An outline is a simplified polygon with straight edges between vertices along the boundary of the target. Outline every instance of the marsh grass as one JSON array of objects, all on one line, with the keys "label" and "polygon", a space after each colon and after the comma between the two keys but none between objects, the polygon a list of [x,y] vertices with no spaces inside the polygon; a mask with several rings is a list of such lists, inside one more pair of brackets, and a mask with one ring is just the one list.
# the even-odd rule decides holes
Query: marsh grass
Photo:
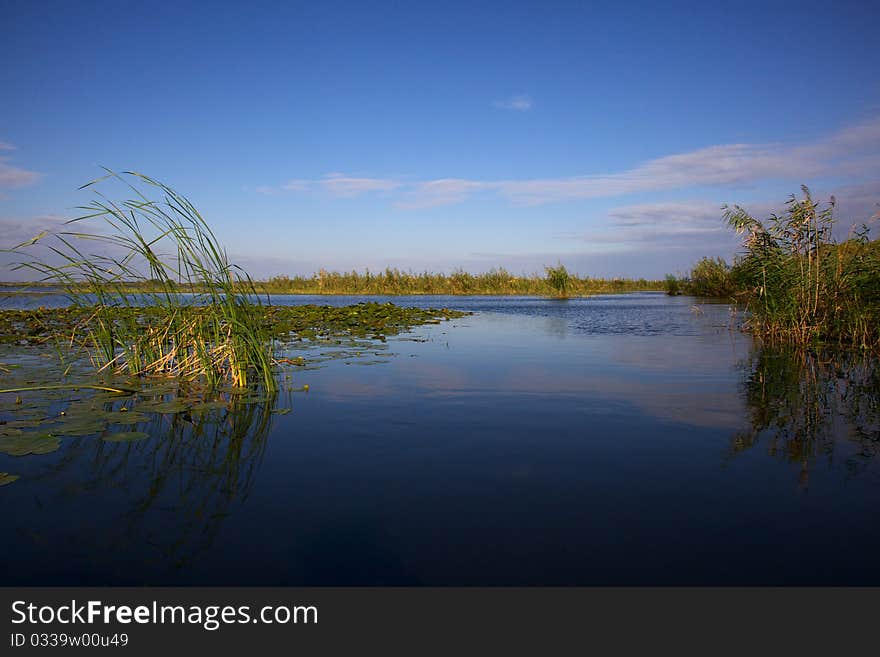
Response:
[{"label": "marsh grass", "polygon": [[[168,374],[185,378],[205,378],[210,384],[225,381],[243,387],[257,380],[269,390],[274,389],[271,342],[262,321],[261,301],[248,275],[232,263],[205,220],[189,200],[162,183],[136,172],[108,173],[82,187],[95,193],[94,201],[79,208],[84,214],[66,223],[70,230],[42,234],[14,249],[21,254],[38,245],[45,245],[54,261],[31,256],[15,266],[38,273],[42,282],[62,285],[73,307],[85,311],[85,318],[66,336],[70,344],[84,348],[98,369],[133,375]],[[123,185],[133,197],[119,202],[104,194],[101,187],[111,182]],[[151,312],[133,312],[148,305]],[[150,192],[160,195],[160,200],[151,200]],[[180,290],[192,292],[191,296],[179,295]]]},{"label": "marsh grass", "polygon": [[553,289],[556,297],[561,298],[567,297],[568,289],[571,283],[571,277],[565,266],[560,263],[553,267],[545,267],[547,284]]},{"label": "marsh grass", "polygon": [[833,197],[825,207],[813,200],[808,187],[802,187],[802,198],[791,196],[782,215],[773,215],[766,221],[757,220],[739,206],[723,206],[723,219],[742,236],[744,251],[730,267],[722,258],[702,258],[686,278],[668,277],[667,291],[732,299],[747,310],[746,327],[755,335],[771,342],[791,343],[803,346],[833,345],[880,351],[880,242],[870,240],[868,226],[854,227],[844,241],[838,243],[833,236],[835,201]]},{"label": "marsh grass", "polygon": [[[264,281],[254,281],[255,288],[261,293],[284,294],[333,295],[386,295],[390,296],[425,295],[558,296],[558,290],[546,274],[515,275],[503,268],[494,268],[486,272],[474,274],[463,270],[456,270],[449,274],[425,272],[419,273],[389,268],[376,273],[368,271],[334,272],[322,270],[311,276],[276,276]],[[659,291],[663,289],[662,281],[655,280],[616,278],[608,279],[576,276],[569,273],[565,288],[567,294],[573,296],[640,291]]]},{"label": "marsh grass", "polygon": [[845,241],[838,243],[833,236],[835,198],[824,209],[811,196],[808,188],[802,187],[803,198],[790,197],[784,215],[774,215],[766,222],[759,221],[737,206],[724,208],[724,217],[730,226],[744,236],[745,252],[730,270],[729,275],[738,299],[744,303],[750,315],[748,325],[754,333],[769,340],[791,342],[803,345],[829,343],[866,349],[880,349],[880,243],[868,240],[868,227],[854,228]]}]

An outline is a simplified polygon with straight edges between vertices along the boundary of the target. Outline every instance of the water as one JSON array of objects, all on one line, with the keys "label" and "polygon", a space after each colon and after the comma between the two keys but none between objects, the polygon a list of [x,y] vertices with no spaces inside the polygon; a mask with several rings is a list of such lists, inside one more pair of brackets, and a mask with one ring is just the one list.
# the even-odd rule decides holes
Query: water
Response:
[{"label": "water", "polygon": [[[134,443],[109,443],[92,436],[66,439],[57,453],[17,457],[0,454],[0,469],[22,477],[0,490],[3,502],[0,548],[7,566],[2,584],[427,585],[753,584],[880,584],[880,551],[877,373],[859,360],[842,368],[759,348],[732,327],[728,307],[653,293],[563,301],[529,298],[397,297],[397,304],[473,309],[475,315],[415,330],[347,359],[326,360],[319,368],[292,372],[293,385],[309,384],[309,393],[286,394],[234,416],[158,416],[146,429],[152,438]],[[343,304],[362,299],[331,297],[273,297],[273,302]]]}]

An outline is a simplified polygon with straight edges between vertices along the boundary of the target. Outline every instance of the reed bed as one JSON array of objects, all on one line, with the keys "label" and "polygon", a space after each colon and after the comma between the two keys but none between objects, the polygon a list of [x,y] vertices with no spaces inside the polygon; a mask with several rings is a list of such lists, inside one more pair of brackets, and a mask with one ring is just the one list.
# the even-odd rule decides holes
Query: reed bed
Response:
[{"label": "reed bed", "polygon": [[880,242],[869,239],[868,225],[852,229],[845,240],[838,242],[833,237],[835,202],[833,197],[824,208],[812,198],[808,188],[802,187],[803,198],[790,197],[785,213],[762,222],[738,206],[724,207],[724,218],[731,227],[744,236],[744,251],[730,267],[721,259],[703,259],[686,279],[677,279],[667,284],[667,291],[674,294],[676,287],[685,293],[729,298],[743,305],[747,312],[747,329],[768,341],[808,345],[828,344],[880,351]]},{"label": "reed bed", "polygon": [[494,268],[487,272],[474,274],[458,269],[449,274],[424,272],[420,273],[388,268],[380,272],[335,272],[322,270],[310,276],[276,276],[264,281],[255,281],[254,286],[260,293],[283,294],[333,295],[487,295],[510,296],[587,296],[595,294],[663,290],[663,282],[654,280],[617,278],[609,279],[576,276],[566,273],[567,280],[561,289],[558,285],[561,279],[547,274],[515,275],[502,268]]}]

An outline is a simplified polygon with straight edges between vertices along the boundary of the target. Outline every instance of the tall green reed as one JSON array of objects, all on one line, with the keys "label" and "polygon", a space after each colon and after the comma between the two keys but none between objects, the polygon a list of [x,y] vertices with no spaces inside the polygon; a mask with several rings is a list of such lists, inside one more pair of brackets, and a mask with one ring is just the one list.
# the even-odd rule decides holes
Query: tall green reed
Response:
[{"label": "tall green reed", "polygon": [[836,203],[833,196],[825,208],[812,199],[809,189],[803,186],[803,198],[789,197],[785,213],[771,216],[765,223],[754,218],[739,206],[724,206],[724,217],[728,224],[744,237],[744,251],[728,274],[738,297],[749,311],[749,328],[761,337],[803,344],[830,342],[846,346],[877,349],[880,345],[880,243],[869,240],[867,225],[852,230],[846,240],[838,243],[832,233]]},{"label": "tall green reed", "polygon": [[[89,310],[86,320],[70,335],[70,342],[84,347],[99,369],[131,374],[168,374],[185,378],[204,378],[211,384],[226,382],[243,387],[256,380],[272,391],[276,385],[272,371],[272,339],[264,324],[260,298],[249,275],[231,262],[207,222],[189,200],[166,185],[138,172],[108,173],[82,187],[94,192],[94,200],[79,208],[84,214],[66,223],[71,229],[42,234],[15,249],[21,252],[43,243],[49,250],[49,258],[32,257],[19,263],[16,268],[34,270],[46,281],[63,286],[72,305]],[[109,183],[121,184],[133,197],[121,201],[113,200],[101,190]],[[149,198],[150,191],[160,196],[159,201]]]}]

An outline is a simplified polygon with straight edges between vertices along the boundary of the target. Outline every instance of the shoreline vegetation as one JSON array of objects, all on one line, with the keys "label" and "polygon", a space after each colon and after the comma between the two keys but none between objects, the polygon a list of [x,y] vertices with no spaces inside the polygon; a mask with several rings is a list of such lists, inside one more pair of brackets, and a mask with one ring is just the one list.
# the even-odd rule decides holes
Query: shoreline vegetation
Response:
[{"label": "shoreline vegetation", "polygon": [[[322,270],[310,276],[295,276],[279,275],[263,280],[249,280],[246,285],[234,282],[233,287],[237,293],[255,292],[261,296],[275,294],[330,296],[466,296],[531,296],[574,297],[642,291],[665,291],[666,283],[662,280],[619,278],[596,278],[568,273],[562,265],[547,268],[547,274],[514,275],[503,268],[495,268],[483,273],[473,274],[459,269],[449,274],[425,272],[419,273],[390,268],[374,273],[368,270],[344,272]],[[127,293],[151,293],[169,288],[181,293],[201,293],[205,288],[200,283],[144,280],[127,280],[118,282],[119,289]],[[14,293],[3,288],[25,288],[27,293],[42,293],[47,288],[59,286],[57,282],[0,282],[0,294]],[[88,283],[73,281],[64,286],[87,292]]]},{"label": "shoreline vegetation", "polygon": [[724,206],[724,221],[743,237],[743,251],[730,265],[722,258],[702,258],[687,277],[666,276],[666,290],[669,295],[683,294],[729,299],[746,311],[745,329],[760,339],[773,343],[786,343],[804,347],[834,346],[880,352],[880,241],[870,239],[867,223],[851,229],[846,239],[838,242],[833,236],[835,201],[833,196],[825,207],[812,199],[809,188],[802,186],[802,199],[792,195],[787,202],[785,212],[763,221],[756,219],[739,206]]}]

